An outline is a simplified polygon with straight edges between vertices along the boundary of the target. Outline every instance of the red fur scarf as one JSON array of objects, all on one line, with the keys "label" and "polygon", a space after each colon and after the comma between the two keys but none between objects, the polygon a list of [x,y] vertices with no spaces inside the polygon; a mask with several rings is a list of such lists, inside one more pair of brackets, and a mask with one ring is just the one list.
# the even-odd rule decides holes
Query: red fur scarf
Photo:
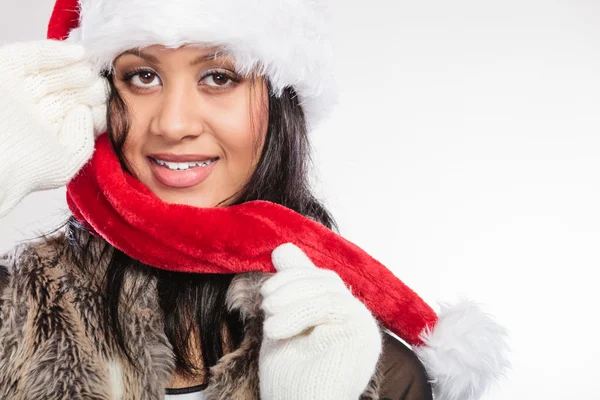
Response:
[{"label": "red fur scarf", "polygon": [[264,201],[254,201],[229,207],[203,208],[166,203],[157,198],[146,186],[122,169],[107,134],[97,138],[94,156],[67,187],[67,202],[74,216],[97,235],[128,255],[148,265],[173,271],[193,273],[239,273],[252,271],[275,272],[271,259],[271,252],[280,244],[292,242],[302,249],[318,267],[334,270],[351,289],[354,295],[368,307],[382,324],[412,345],[422,345],[419,335],[426,328],[433,328],[437,320],[436,314],[425,302],[384,266],[358,247],[321,224],[280,205]]}]

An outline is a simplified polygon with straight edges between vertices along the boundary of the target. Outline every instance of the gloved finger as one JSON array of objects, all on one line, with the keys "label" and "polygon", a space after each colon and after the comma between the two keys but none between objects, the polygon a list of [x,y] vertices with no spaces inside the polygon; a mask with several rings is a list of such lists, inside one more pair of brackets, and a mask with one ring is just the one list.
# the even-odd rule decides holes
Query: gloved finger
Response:
[{"label": "gloved finger", "polygon": [[275,248],[272,254],[272,261],[274,266],[277,271],[283,271],[295,267],[316,268],[315,266],[305,253],[298,247],[292,243],[285,243]]},{"label": "gloved finger", "polygon": [[30,42],[16,43],[17,47],[13,49],[19,52],[19,59],[26,75],[33,74],[43,70],[61,68],[78,62],[85,59],[86,52],[83,46],[56,40],[40,40]]},{"label": "gloved finger", "polygon": [[317,326],[310,332],[304,345],[313,352],[322,354],[335,345],[344,345],[347,339],[356,341],[360,341],[360,349],[363,357],[370,356],[371,362],[376,363],[381,353],[382,345],[382,329],[376,319],[370,314],[365,312],[357,311],[355,318],[350,323],[338,324],[326,324]]},{"label": "gloved finger", "polygon": [[107,104],[102,104],[98,106],[92,107],[93,122],[94,128],[94,133],[96,137],[107,131]]},{"label": "gloved finger", "polygon": [[98,76],[93,84],[81,90],[76,90],[74,93],[79,103],[88,105],[92,107],[104,104],[106,104],[108,98],[109,90],[109,86],[107,81],[103,78]]},{"label": "gloved finger", "polygon": [[24,85],[33,96],[34,100],[37,101],[42,97],[50,93],[56,92],[68,89],[85,88],[93,85],[94,81],[100,77],[92,68],[84,63],[77,63],[64,68],[52,69],[29,75],[25,78]]},{"label": "gloved finger", "polygon": [[89,107],[82,105],[78,105],[69,112],[63,122],[58,137],[59,141],[65,150],[68,156],[69,164],[65,159],[65,164],[66,174],[70,176],[75,174],[87,161],[93,152],[94,145],[93,128],[93,118],[92,113]]},{"label": "gloved finger", "polygon": [[314,298],[308,299],[299,304],[290,305],[287,309],[265,319],[263,329],[265,334],[268,338],[278,340],[291,338],[311,328],[322,324],[339,323],[343,323],[348,317],[348,312],[347,305],[349,301],[347,294],[327,293]]},{"label": "gloved finger", "polygon": [[269,316],[284,312],[293,304],[300,304],[309,299],[328,293],[350,294],[344,283],[336,276],[336,277],[320,275],[322,276],[304,278],[290,282],[280,287],[264,299],[261,305],[264,311],[266,316]]},{"label": "gloved finger", "polygon": [[40,119],[50,126],[62,126],[62,123],[67,113],[75,107],[81,104],[78,98],[78,94],[76,89],[69,89],[58,92],[51,93],[43,97],[39,100],[37,105],[38,107]]},{"label": "gloved finger", "polygon": [[98,78],[91,87],[85,88],[84,90],[78,89],[68,89],[48,94],[39,100],[38,105],[41,120],[52,126],[57,123],[61,124],[64,117],[70,110],[79,105],[94,106],[102,105],[106,102],[107,88],[103,78]]},{"label": "gloved finger", "polygon": [[333,271],[319,268],[310,269],[301,267],[297,267],[281,271],[276,273],[263,283],[260,292],[263,297],[267,297],[272,293],[276,291],[281,287],[291,282],[306,278],[331,277],[335,275],[337,278],[337,274]]}]

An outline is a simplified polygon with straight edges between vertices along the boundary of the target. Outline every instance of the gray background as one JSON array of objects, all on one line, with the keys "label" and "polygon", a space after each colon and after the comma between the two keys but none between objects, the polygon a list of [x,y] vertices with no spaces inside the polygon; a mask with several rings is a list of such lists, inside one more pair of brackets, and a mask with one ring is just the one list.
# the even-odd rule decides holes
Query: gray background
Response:
[{"label": "gray background", "polygon": [[[507,380],[484,399],[588,399],[597,397],[600,325],[596,316],[600,232],[599,133],[600,79],[600,4],[596,1],[505,0],[501,1],[371,1],[334,0],[338,79],[343,95],[333,119],[313,135],[317,172],[316,188],[340,222],[342,233],[384,263],[437,309],[436,300],[465,295],[481,302],[510,328],[514,368]],[[64,189],[31,195],[1,221],[0,248],[4,248],[57,224],[65,216]],[[52,0],[4,1],[0,9],[0,43],[43,37]],[[572,346],[577,343],[586,344],[581,352]]]}]

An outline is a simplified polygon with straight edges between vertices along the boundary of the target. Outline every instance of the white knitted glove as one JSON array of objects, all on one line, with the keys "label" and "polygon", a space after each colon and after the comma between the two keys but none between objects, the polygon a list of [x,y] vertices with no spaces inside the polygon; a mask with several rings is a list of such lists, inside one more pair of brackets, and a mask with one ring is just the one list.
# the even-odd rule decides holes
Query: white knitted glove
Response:
[{"label": "white knitted glove", "polygon": [[85,51],[83,47],[65,42],[49,40],[16,43],[0,47],[0,216],[5,214],[30,192],[59,187],[66,184],[88,160],[93,152],[95,135],[103,132],[106,128],[106,109],[107,87],[105,80],[85,58]]},{"label": "white knitted glove", "polygon": [[358,400],[375,372],[377,362],[381,353],[382,340],[379,325],[369,310],[353,295],[339,276],[334,271],[317,268],[301,249],[291,243],[286,243],[276,248],[272,254],[272,261],[278,272],[264,283],[261,289],[263,300],[262,307],[265,313],[264,332],[259,361],[260,396],[262,400]]}]

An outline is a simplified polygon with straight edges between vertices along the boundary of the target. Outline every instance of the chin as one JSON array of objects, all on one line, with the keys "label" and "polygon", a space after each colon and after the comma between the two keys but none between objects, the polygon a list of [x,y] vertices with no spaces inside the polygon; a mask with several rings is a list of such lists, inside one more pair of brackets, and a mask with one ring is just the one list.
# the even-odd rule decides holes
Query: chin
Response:
[{"label": "chin", "polygon": [[150,186],[150,188],[155,195],[161,200],[166,203],[173,204],[178,204],[201,208],[206,208],[217,207],[218,201],[213,200],[214,196],[209,194],[204,194],[196,188],[177,189],[169,188],[154,188]]},{"label": "chin", "polygon": [[218,206],[216,205],[219,203],[208,198],[204,198],[200,195],[191,196],[183,195],[171,194],[167,199],[163,199],[163,201],[174,204],[180,204],[200,208],[210,208]]}]

